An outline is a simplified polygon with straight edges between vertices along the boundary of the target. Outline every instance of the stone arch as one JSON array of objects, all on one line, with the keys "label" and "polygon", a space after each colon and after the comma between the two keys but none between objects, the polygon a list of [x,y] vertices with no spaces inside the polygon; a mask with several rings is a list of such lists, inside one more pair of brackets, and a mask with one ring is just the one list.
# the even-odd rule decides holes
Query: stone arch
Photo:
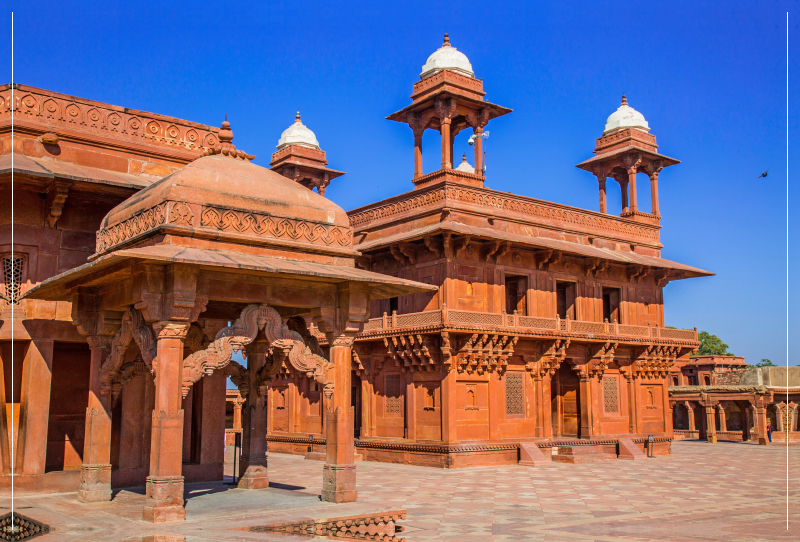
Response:
[{"label": "stone arch", "polygon": [[735,403],[731,403],[724,407],[727,427],[727,431],[742,431],[744,426],[743,421],[743,416],[739,406]]}]

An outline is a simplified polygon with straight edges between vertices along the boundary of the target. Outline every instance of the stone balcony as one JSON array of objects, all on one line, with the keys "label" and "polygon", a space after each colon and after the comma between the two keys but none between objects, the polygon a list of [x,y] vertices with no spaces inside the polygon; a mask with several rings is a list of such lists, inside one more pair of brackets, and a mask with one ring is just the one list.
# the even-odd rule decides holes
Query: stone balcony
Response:
[{"label": "stone balcony", "polygon": [[517,335],[568,338],[588,340],[610,340],[639,343],[661,342],[678,343],[698,343],[698,334],[696,330],[683,330],[653,326],[626,325],[617,323],[580,321],[566,319],[537,317],[503,313],[488,313],[445,309],[400,315],[394,314],[372,319],[365,323],[364,328],[358,339],[363,339],[382,336],[396,332],[450,330],[506,332]]}]

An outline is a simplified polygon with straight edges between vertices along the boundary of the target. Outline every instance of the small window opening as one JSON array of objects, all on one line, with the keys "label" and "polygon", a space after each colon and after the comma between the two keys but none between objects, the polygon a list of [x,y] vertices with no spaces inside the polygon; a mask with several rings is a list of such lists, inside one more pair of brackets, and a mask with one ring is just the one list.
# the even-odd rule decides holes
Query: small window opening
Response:
[{"label": "small window opening", "polygon": [[568,318],[573,320],[576,318],[575,309],[575,283],[567,282],[557,282],[556,286],[557,308],[557,314],[562,319]]}]

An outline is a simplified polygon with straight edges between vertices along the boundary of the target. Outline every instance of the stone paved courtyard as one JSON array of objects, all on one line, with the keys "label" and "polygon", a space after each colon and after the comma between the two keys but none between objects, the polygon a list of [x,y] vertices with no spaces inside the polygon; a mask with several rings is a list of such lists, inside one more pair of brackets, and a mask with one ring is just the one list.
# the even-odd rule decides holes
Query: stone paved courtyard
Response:
[{"label": "stone paved courtyard", "polygon": [[[790,530],[786,531],[785,471],[786,447],[721,442],[715,445],[692,440],[673,443],[673,455],[646,460],[578,465],[555,464],[540,468],[515,466],[446,470],[368,462],[358,463],[359,503],[339,505],[318,502],[322,463],[284,454],[271,454],[269,461],[273,490],[254,492],[230,490],[221,484],[187,487],[187,522],[156,527],[139,521],[143,496],[133,491],[118,491],[114,502],[90,505],[77,504],[74,493],[18,498],[19,513],[58,525],[58,532],[37,539],[45,542],[59,540],[153,540],[147,534],[172,535],[164,541],[241,540],[291,540],[300,538],[232,530],[243,525],[263,525],[299,513],[313,513],[314,517],[334,517],[377,510],[407,509],[404,536],[408,542],[430,540],[474,541],[501,540],[599,542],[624,541],[751,541],[800,539],[800,490],[791,487]],[[790,452],[790,480],[800,478],[800,447],[792,446]],[[3,499],[2,506],[9,507],[8,499]]]}]

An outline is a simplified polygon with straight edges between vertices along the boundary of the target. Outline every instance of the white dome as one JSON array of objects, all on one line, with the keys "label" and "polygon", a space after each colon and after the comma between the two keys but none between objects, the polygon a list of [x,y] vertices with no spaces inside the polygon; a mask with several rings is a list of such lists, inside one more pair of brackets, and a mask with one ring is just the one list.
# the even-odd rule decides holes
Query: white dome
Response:
[{"label": "white dome", "polygon": [[475,172],[475,168],[468,163],[466,157],[465,153],[462,158],[462,162],[455,170],[460,171],[472,174],[476,173]]},{"label": "white dome", "polygon": [[296,119],[294,123],[282,133],[277,146],[279,150],[290,144],[295,144],[313,148],[319,149],[319,144],[314,133],[301,123],[299,110],[296,115]]},{"label": "white dome", "polygon": [[617,130],[630,127],[637,127],[649,133],[649,126],[643,115],[628,105],[626,97],[623,94],[621,106],[613,113],[608,117],[603,134],[604,135]]},{"label": "white dome", "polygon": [[424,78],[443,69],[447,69],[459,72],[473,78],[474,74],[471,64],[466,56],[450,45],[448,35],[445,34],[443,46],[429,56],[426,63],[423,67],[420,77]]}]

